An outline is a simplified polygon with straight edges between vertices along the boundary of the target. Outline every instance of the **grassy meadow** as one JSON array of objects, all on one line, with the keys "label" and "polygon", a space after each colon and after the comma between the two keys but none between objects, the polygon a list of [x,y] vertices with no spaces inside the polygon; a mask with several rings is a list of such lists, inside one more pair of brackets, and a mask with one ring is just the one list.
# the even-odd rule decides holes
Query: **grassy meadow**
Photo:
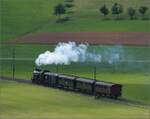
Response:
[{"label": "grassy meadow", "polygon": [[[105,58],[101,63],[96,63],[97,69],[97,79],[111,82],[120,83],[124,85],[123,92],[123,97],[126,98],[133,100],[139,101],[143,103],[149,103],[150,96],[149,91],[150,87],[149,72],[149,52],[150,48],[149,47],[127,46],[117,47],[119,46],[89,46],[89,51],[94,51],[103,54],[107,49],[116,51],[116,50],[120,52],[121,53],[120,57],[122,57],[119,59],[126,60],[122,62],[115,65],[113,63],[112,65],[107,63]],[[41,52],[42,53],[43,53],[48,50],[53,51],[55,45],[15,45],[15,77],[18,78],[24,78],[30,80],[31,78],[33,69],[37,66],[35,64],[35,60]],[[94,66],[93,63],[87,62],[83,63],[74,63],[70,65],[58,65],[58,72],[61,73],[75,75],[84,77],[93,78],[93,70]],[[10,45],[1,46],[3,47],[3,51],[1,57],[1,66],[3,70],[1,70],[1,75],[3,76],[7,76],[12,77],[12,66],[13,60],[9,58],[12,58],[12,50],[14,46]],[[43,66],[40,68],[47,69],[53,72],[57,72],[56,67],[56,65],[50,65],[46,66]],[[102,59],[103,57],[105,55],[102,55]],[[141,61],[143,62],[138,62]]]},{"label": "grassy meadow", "polygon": [[[0,25],[0,43],[7,40],[12,40],[30,33],[45,32],[96,32],[149,32],[149,20],[142,20],[141,16],[137,13],[136,15],[139,19],[129,20],[126,9],[132,6],[137,9],[141,6],[145,6],[149,7],[149,0],[73,0],[74,7],[70,9],[68,13],[62,17],[70,16],[70,20],[63,23],[56,23],[57,17],[52,14],[55,6],[60,3],[64,3],[65,0],[0,0],[0,16],[1,20]],[[92,97],[80,94],[40,86],[18,83],[10,81],[4,81],[0,80],[0,119],[35,119],[39,118],[52,119],[149,119],[149,109],[145,108],[131,106],[124,104],[108,102],[102,99],[96,100]],[[149,75],[150,67],[150,54],[149,56],[150,47],[141,46],[90,46],[88,51],[93,51],[101,54],[104,59],[101,63],[74,63],[70,65],[62,66],[58,65],[58,72],[61,73],[70,74],[84,77],[93,78],[93,67],[97,65],[97,80],[109,81],[110,82],[119,83],[123,85],[123,98],[142,103],[149,104],[150,96],[150,73]],[[18,45],[0,44],[0,76],[12,77],[13,52],[13,48],[15,48],[15,77],[30,80],[32,75],[32,71],[36,67],[35,60],[39,54],[44,52],[47,50],[53,51],[55,45]],[[124,6],[124,13],[119,16],[127,18],[120,20],[114,20],[115,16],[109,14],[106,19],[100,14],[99,9],[104,3],[110,8],[116,1]],[[108,54],[120,52],[121,62],[109,65],[105,56],[105,50]],[[48,66],[42,66],[41,69],[47,69],[53,72],[57,72],[56,65],[50,65]],[[150,8],[146,14],[147,18],[150,14]]]},{"label": "grassy meadow", "polygon": [[9,81],[0,81],[1,92],[1,96],[0,107],[4,107],[0,109],[0,118],[5,119],[17,119],[15,118],[24,119],[35,119],[39,118],[52,119],[109,119],[115,119],[113,118],[126,119],[128,118],[133,119],[148,119],[149,117],[149,112],[148,108],[137,107],[131,106],[133,105],[120,104],[108,102],[104,100],[95,100],[94,97],[84,95],[75,93],[68,92],[56,89],[52,89],[34,85],[18,83]]},{"label": "grassy meadow", "polygon": [[[93,31],[91,32],[98,31],[108,31],[112,32],[116,31],[133,32],[148,32],[149,30],[149,21],[147,20],[142,20],[137,11],[137,16],[140,18],[136,20],[129,20],[126,9],[132,6],[137,9],[141,6],[148,6],[149,4],[149,0],[130,0],[132,1],[127,0],[121,1],[123,0],[106,0],[108,1],[102,0],[89,0],[74,0],[72,4],[74,5],[74,7],[69,9],[65,16],[69,16],[70,17],[70,21],[65,22],[61,24],[60,23],[56,23],[57,17],[53,15],[55,6],[60,3],[65,3],[64,0],[1,0],[0,10],[1,18],[1,30],[0,28],[2,34],[0,38],[2,41],[9,40],[31,33],[40,32],[66,32]],[[120,17],[126,16],[124,17],[127,17],[123,20],[103,20],[103,16],[99,13],[99,8],[105,3],[110,9],[113,3],[114,3],[117,2],[123,5],[124,7],[124,12]],[[108,18],[114,19],[113,15],[109,14]],[[146,15],[146,16],[150,16],[150,11],[149,9]]]}]

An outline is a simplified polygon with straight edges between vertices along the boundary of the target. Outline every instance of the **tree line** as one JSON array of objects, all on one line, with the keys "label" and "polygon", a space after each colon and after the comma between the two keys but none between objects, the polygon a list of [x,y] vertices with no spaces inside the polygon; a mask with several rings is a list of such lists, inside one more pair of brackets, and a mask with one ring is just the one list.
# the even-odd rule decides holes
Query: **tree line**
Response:
[{"label": "tree line", "polygon": [[[119,17],[124,11],[123,6],[121,4],[115,3],[114,3],[110,11],[109,9],[105,4],[101,7],[100,8],[99,10],[101,14],[105,15],[103,16],[106,17],[111,11],[111,14],[116,16],[116,19],[119,19]],[[136,12],[139,12],[144,20],[145,16],[145,15],[148,10],[148,7],[144,6],[142,6],[138,8],[140,9],[136,10],[135,8],[131,7],[130,6],[127,10],[128,16],[129,14],[130,19],[136,19]]]},{"label": "tree line", "polygon": [[68,11],[68,13],[72,13],[70,10],[69,12],[70,8],[74,7],[73,1],[75,0],[66,0],[65,3],[61,4],[61,3],[56,6],[55,5],[54,11],[54,15],[58,16],[58,18],[57,22],[61,22],[59,23],[66,21],[70,20],[69,19],[69,17],[62,18],[61,16],[67,13]]},{"label": "tree line", "polygon": [[[116,20],[120,19],[120,15],[124,12],[123,5],[116,3],[114,3],[110,9],[105,5],[107,4],[105,4],[99,8],[99,12],[104,16],[104,18],[110,14],[114,15],[116,19]],[[61,17],[64,13],[65,15],[68,10],[69,9],[73,7],[74,7],[73,2],[72,4],[73,0],[66,0],[66,3],[64,4],[57,4],[59,5],[55,6],[54,11],[54,15],[58,16],[58,18],[57,22],[61,22],[69,20],[69,17],[61,18],[63,17]],[[146,18],[145,15],[147,13],[148,9],[148,7],[144,6],[139,7],[138,9],[132,8],[134,7],[129,7],[127,10],[128,15],[132,21],[132,19],[136,19],[137,18],[136,13],[137,15],[137,11],[142,17],[142,19],[148,19],[150,18]]]}]

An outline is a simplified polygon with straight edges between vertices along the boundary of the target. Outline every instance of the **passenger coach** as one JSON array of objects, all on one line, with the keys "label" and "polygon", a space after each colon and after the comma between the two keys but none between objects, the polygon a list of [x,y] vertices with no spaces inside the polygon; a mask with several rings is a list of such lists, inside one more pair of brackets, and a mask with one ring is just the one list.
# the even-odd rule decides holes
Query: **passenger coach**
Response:
[{"label": "passenger coach", "polygon": [[83,78],[74,76],[70,76],[62,74],[53,73],[49,71],[45,70],[43,71],[39,69],[35,69],[33,73],[32,82],[32,83],[46,86],[51,87],[59,88],[68,90],[77,91],[83,93],[89,94],[91,95],[95,95],[96,98],[98,98],[102,96],[105,97],[113,98],[115,99],[121,96],[122,94],[122,85],[108,82],[94,80],[94,79]]},{"label": "passenger coach", "polygon": [[99,81],[95,83],[95,96],[98,97],[103,96],[107,97],[116,98],[120,96],[121,96],[121,90],[122,92],[121,88],[122,90],[122,85],[118,84],[111,83],[107,82],[103,82]]}]

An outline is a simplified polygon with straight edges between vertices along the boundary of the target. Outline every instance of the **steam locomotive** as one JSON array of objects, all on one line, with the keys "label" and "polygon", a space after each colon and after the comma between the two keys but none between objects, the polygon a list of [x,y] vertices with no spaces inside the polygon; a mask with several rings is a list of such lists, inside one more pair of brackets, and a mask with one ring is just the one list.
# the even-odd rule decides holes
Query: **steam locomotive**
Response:
[{"label": "steam locomotive", "polygon": [[33,84],[36,84],[51,87],[57,88],[64,89],[72,91],[74,91],[87,94],[94,95],[96,99],[102,96],[105,97],[116,99],[121,96],[122,89],[122,85],[108,82],[94,80],[92,79],[85,78],[74,76],[55,73],[53,73],[47,70],[36,69],[33,71],[33,75],[31,79]]}]

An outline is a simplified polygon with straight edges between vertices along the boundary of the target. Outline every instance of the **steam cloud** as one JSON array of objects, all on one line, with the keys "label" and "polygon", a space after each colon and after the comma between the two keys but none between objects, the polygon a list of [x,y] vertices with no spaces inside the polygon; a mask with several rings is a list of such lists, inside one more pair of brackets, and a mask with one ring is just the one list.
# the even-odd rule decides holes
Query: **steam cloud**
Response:
[{"label": "steam cloud", "polygon": [[[143,60],[142,58],[137,60],[136,57],[134,57],[133,53],[129,51],[126,52],[126,49],[121,45],[105,46],[95,46],[89,47],[89,45],[85,44],[80,44],[78,45],[74,42],[69,42],[67,43],[58,43],[53,52],[47,51],[39,55],[35,61],[35,62],[37,66],[54,64],[58,65],[66,65],[77,62],[94,62],[96,66],[97,65],[102,67],[110,65],[118,69],[119,67],[119,71],[122,70],[134,69],[139,70],[148,68],[148,64],[146,67],[145,63],[149,63],[149,60]],[[98,65],[100,63],[103,65]],[[17,60],[21,60],[23,59],[19,59]],[[31,60],[33,59],[28,59]]]},{"label": "steam cloud", "polygon": [[84,61],[93,62],[101,62],[101,55],[99,54],[88,52],[88,45],[82,44],[77,45],[75,42],[69,42],[67,43],[59,43],[56,47],[53,52],[47,51],[44,53],[39,55],[37,59],[35,61],[36,65],[41,66],[41,65],[58,64],[63,64],[67,65],[73,62],[86,62]]},{"label": "steam cloud", "polygon": [[104,61],[111,65],[114,64],[121,62],[121,57],[123,57],[124,51],[122,47],[120,46],[112,46],[114,47],[104,48],[104,51],[100,54],[102,54],[102,57]]}]

